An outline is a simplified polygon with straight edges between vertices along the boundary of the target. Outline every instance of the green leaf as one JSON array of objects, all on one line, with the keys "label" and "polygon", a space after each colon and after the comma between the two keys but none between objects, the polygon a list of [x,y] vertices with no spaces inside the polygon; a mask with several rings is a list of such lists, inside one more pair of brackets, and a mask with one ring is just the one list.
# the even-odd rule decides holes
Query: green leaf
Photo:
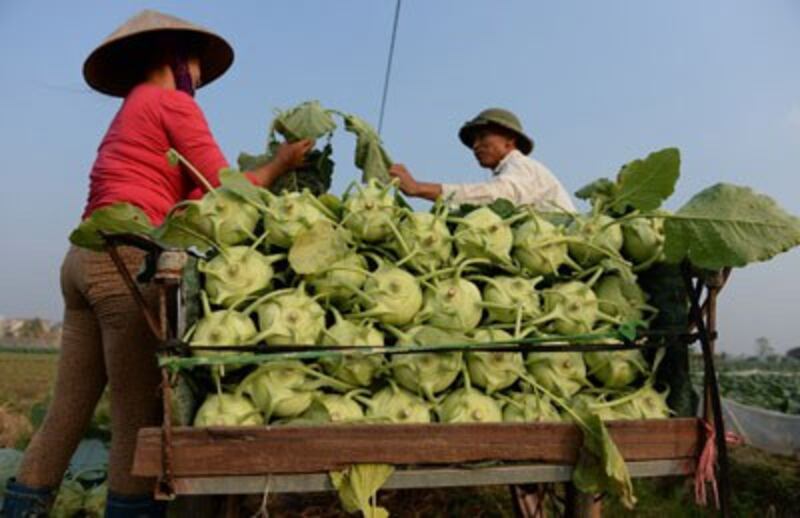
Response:
[{"label": "green leaf", "polygon": [[344,119],[346,131],[356,134],[355,165],[362,170],[362,181],[365,183],[374,178],[381,183],[385,184],[390,182],[391,178],[388,171],[393,162],[385,149],[377,132],[364,120],[354,115],[341,114]]},{"label": "green leaf", "polygon": [[184,248],[196,247],[199,251],[204,252],[214,247],[214,243],[190,222],[199,220],[200,216],[199,202],[189,201],[176,205],[167,216],[162,224],[153,230],[152,236],[162,244],[179,248]]},{"label": "green leaf", "polygon": [[349,513],[361,512],[364,518],[388,518],[388,510],[375,505],[377,492],[393,473],[394,469],[391,465],[381,464],[358,464],[350,467],[345,470],[336,472],[330,472],[329,476],[333,485],[336,489],[343,507]]},{"label": "green leaf", "polygon": [[[499,216],[504,219],[510,218],[512,216],[516,213],[516,206],[510,201],[504,198],[499,198],[485,205]],[[457,217],[462,217],[484,206],[484,205],[481,205],[465,203],[466,204],[461,204],[454,210],[450,214]]]},{"label": "green leaf", "polygon": [[606,178],[600,178],[586,185],[575,192],[575,196],[580,199],[594,202],[604,200],[612,199],[617,194],[618,190],[617,184]]},{"label": "green leaf", "polygon": [[573,473],[573,482],[580,491],[593,494],[608,492],[619,497],[625,507],[632,508],[636,502],[629,472],[624,460],[616,446],[613,442],[603,421],[596,414],[584,414],[582,418],[583,446],[580,451],[577,464]]},{"label": "green leaf", "polygon": [[315,140],[335,130],[337,126],[329,111],[324,109],[318,101],[307,101],[295,107],[283,112],[279,112],[271,127],[290,142],[305,139]]},{"label": "green leaf", "polygon": [[219,176],[221,188],[217,190],[225,190],[244,200],[250,201],[261,205],[262,196],[261,192],[263,189],[253,184],[246,176],[236,169],[225,168],[219,171]]},{"label": "green leaf", "polygon": [[110,233],[137,233],[150,235],[154,230],[147,215],[139,208],[128,203],[118,203],[99,208],[92,212],[91,216],[84,220],[80,224],[69,236],[70,242],[76,246],[96,251],[105,251],[105,242],[98,232],[100,230]]},{"label": "green leaf", "polygon": [[622,167],[617,177],[617,193],[611,200],[610,205],[611,209],[617,212],[622,212],[629,207],[644,211],[657,209],[674,191],[675,184],[679,176],[680,164],[680,154],[678,148],[667,148],[648,155],[645,159],[635,160]]},{"label": "green leaf", "polygon": [[676,263],[686,258],[697,267],[715,270],[727,267],[740,267],[750,263],[767,260],[800,244],[800,219],[787,213],[769,197],[753,192],[750,188],[720,183],[704,190],[696,195],[675,214],[665,216],[665,253],[667,261]]}]

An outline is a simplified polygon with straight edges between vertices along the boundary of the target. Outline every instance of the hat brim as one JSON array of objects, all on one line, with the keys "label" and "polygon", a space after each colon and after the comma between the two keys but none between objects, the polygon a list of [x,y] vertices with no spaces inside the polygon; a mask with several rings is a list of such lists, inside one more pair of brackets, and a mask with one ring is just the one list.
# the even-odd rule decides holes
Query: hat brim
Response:
[{"label": "hat brim", "polygon": [[475,134],[478,130],[493,126],[502,128],[514,134],[516,138],[516,146],[519,151],[526,155],[530,154],[534,147],[534,143],[532,139],[526,135],[514,129],[496,122],[487,120],[481,121],[475,121],[473,120],[463,125],[459,131],[458,137],[466,147],[472,148]]},{"label": "hat brim", "polygon": [[124,97],[137,84],[142,81],[141,68],[136,66],[136,61],[146,59],[153,54],[155,37],[160,34],[170,33],[185,36],[193,53],[197,54],[201,69],[201,85],[205,86],[221,76],[233,64],[234,54],[232,47],[218,35],[200,30],[182,29],[165,29],[161,28],[142,32],[105,43],[93,51],[84,63],[83,74],[86,81],[94,89],[111,96]]}]

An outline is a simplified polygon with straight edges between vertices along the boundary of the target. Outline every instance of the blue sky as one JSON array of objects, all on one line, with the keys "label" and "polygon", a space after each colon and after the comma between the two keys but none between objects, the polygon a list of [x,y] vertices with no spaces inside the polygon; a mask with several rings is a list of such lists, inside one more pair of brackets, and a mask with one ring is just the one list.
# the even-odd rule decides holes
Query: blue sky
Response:
[{"label": "blue sky", "polygon": [[[404,0],[383,135],[393,159],[406,164],[421,180],[478,181],[485,175],[455,137],[459,124],[484,107],[498,105],[517,111],[538,145],[533,155],[551,168],[571,193],[595,177],[613,175],[621,164],[665,146],[679,146],[683,159],[682,178],[668,206],[675,209],[702,188],[720,181],[748,185],[775,198],[786,210],[800,214],[800,6],[793,0],[730,0],[639,2],[619,0],[568,2],[458,0],[443,1]],[[0,143],[0,222],[5,250],[0,271],[0,315],[60,318],[59,265],[67,247],[67,234],[77,223],[85,201],[88,175],[98,145],[120,101],[92,92],[82,80],[81,65],[88,53],[126,18],[143,8],[154,8],[211,27],[229,39],[238,54],[230,72],[197,95],[216,137],[231,162],[241,150],[260,151],[272,111],[310,98],[376,122],[395,0],[186,2],[106,0],[36,2],[4,0],[0,4]],[[752,352],[755,337],[767,336],[779,351],[800,344],[794,321],[800,306],[800,253],[796,251],[735,273],[720,302],[721,348],[733,352]],[[352,164],[353,143],[345,136],[336,140],[336,192],[357,176]]]}]

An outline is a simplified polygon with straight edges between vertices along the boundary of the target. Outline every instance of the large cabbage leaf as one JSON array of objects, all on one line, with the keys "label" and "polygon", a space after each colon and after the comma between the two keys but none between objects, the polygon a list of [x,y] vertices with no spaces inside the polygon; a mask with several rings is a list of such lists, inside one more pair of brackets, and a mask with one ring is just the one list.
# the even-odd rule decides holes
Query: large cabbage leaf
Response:
[{"label": "large cabbage leaf", "polygon": [[800,244],[800,219],[787,213],[771,198],[754,192],[750,188],[720,183],[700,192],[673,215],[665,216],[665,254],[668,261],[675,263],[687,258],[693,265],[701,268],[716,269],[727,267],[740,267],[750,263],[767,260]]},{"label": "large cabbage leaf", "polygon": [[580,451],[577,464],[574,471],[572,480],[577,488],[585,493],[596,494],[607,492],[617,496],[626,507],[631,508],[635,505],[636,501],[629,472],[622,456],[613,442],[603,421],[596,414],[586,414],[582,415],[583,446]]},{"label": "large cabbage leaf", "polygon": [[148,217],[140,208],[128,203],[117,203],[96,209],[89,217],[82,221],[69,237],[70,242],[74,245],[96,251],[105,251],[105,242],[98,231],[102,231],[110,233],[138,233],[148,235],[153,231],[153,227]]},{"label": "large cabbage leaf", "polygon": [[622,167],[617,177],[617,184],[618,188],[611,199],[610,208],[616,212],[622,212],[629,207],[644,211],[657,209],[674,191],[675,185],[679,176],[680,164],[680,154],[678,148],[667,148],[650,154],[644,159],[635,160]]},{"label": "large cabbage leaf", "polygon": [[315,140],[334,131],[337,126],[330,112],[322,107],[320,103],[314,100],[305,102],[286,111],[279,111],[272,123],[272,129],[280,134],[289,142],[307,139]]},{"label": "large cabbage leaf", "polygon": [[377,492],[393,473],[394,469],[391,465],[381,464],[356,464],[342,471],[328,473],[331,481],[338,493],[342,505],[347,512],[352,513],[360,511],[365,518],[385,518],[389,516],[388,511],[384,508],[377,506]]},{"label": "large cabbage leaf", "polygon": [[355,115],[347,114],[341,114],[344,119],[346,131],[356,134],[355,165],[362,170],[362,181],[366,183],[374,178],[381,183],[388,183],[391,179],[388,171],[393,162],[383,146],[379,135],[370,124]]}]

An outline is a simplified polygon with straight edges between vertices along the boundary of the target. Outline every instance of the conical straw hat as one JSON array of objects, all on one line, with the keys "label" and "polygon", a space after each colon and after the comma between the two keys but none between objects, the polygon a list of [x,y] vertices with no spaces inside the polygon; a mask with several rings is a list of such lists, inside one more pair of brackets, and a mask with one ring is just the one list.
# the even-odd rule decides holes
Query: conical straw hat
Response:
[{"label": "conical straw hat", "polygon": [[142,67],[157,49],[156,35],[171,33],[185,39],[189,48],[198,56],[201,66],[202,85],[207,85],[220,76],[229,68],[233,61],[233,49],[222,37],[204,28],[172,16],[152,10],[144,10],[128,20],[101,43],[89,56],[84,63],[83,72],[86,81],[93,88],[101,92],[114,96],[124,97],[132,87],[142,80]]}]

